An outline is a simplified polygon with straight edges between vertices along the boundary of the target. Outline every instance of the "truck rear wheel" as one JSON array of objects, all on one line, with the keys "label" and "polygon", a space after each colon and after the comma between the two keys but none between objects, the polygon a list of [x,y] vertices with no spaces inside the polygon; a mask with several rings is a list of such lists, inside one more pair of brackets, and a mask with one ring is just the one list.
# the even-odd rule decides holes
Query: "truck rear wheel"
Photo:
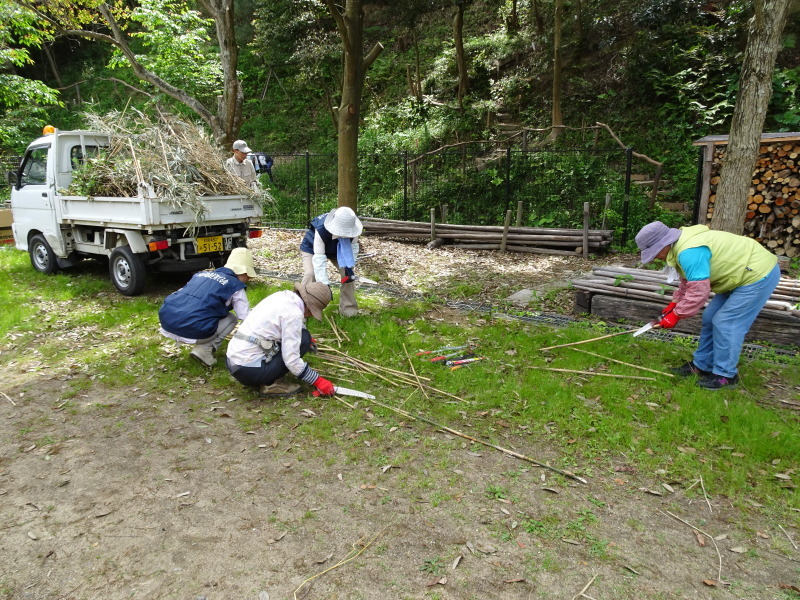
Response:
[{"label": "truck rear wheel", "polygon": [[50,246],[42,234],[37,234],[30,239],[29,246],[29,252],[31,263],[34,269],[45,274],[52,274],[59,270],[56,257]]},{"label": "truck rear wheel", "polygon": [[114,248],[110,256],[109,263],[109,271],[112,282],[121,294],[128,296],[133,296],[141,294],[144,289],[145,284],[146,272],[144,262],[140,256],[132,252],[129,246]]}]

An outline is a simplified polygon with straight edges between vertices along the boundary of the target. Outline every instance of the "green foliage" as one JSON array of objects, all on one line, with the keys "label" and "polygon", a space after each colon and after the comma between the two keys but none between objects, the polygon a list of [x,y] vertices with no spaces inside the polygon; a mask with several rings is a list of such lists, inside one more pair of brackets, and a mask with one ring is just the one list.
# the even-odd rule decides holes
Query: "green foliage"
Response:
[{"label": "green foliage", "polygon": [[16,152],[25,146],[30,137],[30,131],[40,129],[45,123],[47,106],[61,105],[58,92],[40,81],[23,77],[16,72],[21,68],[34,63],[29,50],[50,41],[49,33],[37,29],[37,17],[30,11],[8,0],[1,0],[0,5],[0,152],[5,151]]},{"label": "green foliage", "polygon": [[[173,85],[201,98],[211,99],[221,92],[222,74],[218,54],[210,44],[209,29],[213,29],[213,21],[202,17],[199,12],[189,9],[184,0],[142,0],[130,15],[130,20],[141,28],[130,35],[140,41],[143,51],[135,57],[142,65]],[[109,64],[110,68],[129,69],[130,63],[123,53],[115,49]]]}]

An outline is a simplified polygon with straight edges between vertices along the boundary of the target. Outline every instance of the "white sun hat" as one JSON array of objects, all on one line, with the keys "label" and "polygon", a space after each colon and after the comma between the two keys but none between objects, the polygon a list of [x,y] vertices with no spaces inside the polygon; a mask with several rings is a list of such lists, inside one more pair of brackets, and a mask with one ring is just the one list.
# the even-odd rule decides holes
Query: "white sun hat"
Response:
[{"label": "white sun hat", "polygon": [[324,221],[324,227],[331,235],[343,238],[353,238],[359,236],[363,229],[363,225],[351,208],[347,207],[340,207],[329,212]]},{"label": "white sun hat", "polygon": [[232,250],[224,266],[232,270],[235,274],[240,275],[245,273],[252,278],[256,277],[256,272],[254,268],[254,262],[252,253],[249,249],[240,247]]}]

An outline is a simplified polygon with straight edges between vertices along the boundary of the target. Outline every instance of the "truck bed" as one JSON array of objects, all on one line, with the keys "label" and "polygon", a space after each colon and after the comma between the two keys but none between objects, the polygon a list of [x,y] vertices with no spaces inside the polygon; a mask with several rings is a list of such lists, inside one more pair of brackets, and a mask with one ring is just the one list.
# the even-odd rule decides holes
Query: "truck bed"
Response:
[{"label": "truck bed", "polygon": [[261,216],[262,212],[260,207],[253,199],[243,196],[206,196],[201,199],[208,209],[206,213],[198,217],[189,206],[179,207],[176,203],[155,198],[131,197],[105,197],[61,196],[56,198],[60,205],[61,222],[80,225],[96,225],[106,227],[120,226],[125,228],[148,229],[174,225],[187,226],[201,219],[205,225],[217,222],[232,221]]}]

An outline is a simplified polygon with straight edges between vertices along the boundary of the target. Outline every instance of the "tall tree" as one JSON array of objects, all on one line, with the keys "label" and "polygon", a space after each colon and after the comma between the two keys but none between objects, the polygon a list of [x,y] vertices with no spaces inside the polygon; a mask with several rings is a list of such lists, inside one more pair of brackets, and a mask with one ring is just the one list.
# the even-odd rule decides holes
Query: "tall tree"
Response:
[{"label": "tall tree", "polygon": [[552,129],[548,137],[549,140],[556,140],[563,132],[563,119],[561,109],[562,61],[561,45],[563,14],[563,0],[555,0],[554,13],[553,36],[553,72],[552,95],[551,125]]},{"label": "tall tree", "polygon": [[[53,0],[43,3],[32,0],[11,0],[34,12],[60,36],[78,36],[109,44],[118,51],[118,60],[125,61],[137,77],[190,109],[208,125],[216,141],[223,146],[237,137],[242,120],[241,111],[243,96],[237,73],[238,50],[233,35],[233,12],[234,0],[200,0],[213,19],[220,47],[216,59],[223,74],[219,99],[203,100],[190,90],[189,81],[177,82],[168,80],[169,75],[181,70],[180,65],[198,53],[197,48],[204,33],[198,21],[199,13],[189,10],[182,0],[145,0],[133,8],[86,0]],[[136,37],[142,38],[144,45],[172,40],[176,43],[187,41],[196,48],[194,52],[187,50],[188,54],[162,55],[158,61],[136,53],[131,42]],[[176,21],[191,30],[173,31]],[[134,24],[146,30],[137,32]],[[147,27],[163,29],[147,31]]]},{"label": "tall tree", "polygon": [[729,140],[721,170],[712,226],[715,229],[741,234],[747,209],[747,199],[769,101],[771,97],[775,61],[781,46],[781,37],[786,22],[791,0],[754,0],[755,12],[748,25],[748,39],[743,62],[737,99],[731,124]]},{"label": "tall tree", "polygon": [[338,141],[338,206],[346,206],[356,210],[359,175],[358,166],[358,141],[363,89],[366,71],[383,50],[382,44],[377,43],[365,57],[363,53],[363,40],[364,14],[361,0],[346,0],[344,10],[340,11],[331,0],[324,0],[326,5],[335,21],[342,41],[344,57],[341,100],[336,113]]},{"label": "tall tree", "polygon": [[468,73],[466,57],[463,40],[464,13],[466,0],[456,0],[455,5],[455,10],[453,16],[453,28],[457,67],[458,71],[458,78],[457,97],[459,108],[463,111],[463,100],[466,94],[468,86]]}]

